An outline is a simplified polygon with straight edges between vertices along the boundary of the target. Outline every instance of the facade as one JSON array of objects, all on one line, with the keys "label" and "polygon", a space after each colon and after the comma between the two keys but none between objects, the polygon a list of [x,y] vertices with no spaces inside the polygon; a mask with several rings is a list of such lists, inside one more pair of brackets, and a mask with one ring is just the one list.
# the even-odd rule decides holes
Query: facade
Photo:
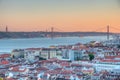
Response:
[{"label": "facade", "polygon": [[40,57],[44,58],[45,59],[56,58],[61,59],[62,57],[62,50],[61,49],[51,48],[42,48],[41,52],[40,53]]},{"label": "facade", "polygon": [[62,55],[63,60],[78,61],[76,60],[88,59],[88,58],[84,56],[88,56],[84,53],[87,52],[85,50],[77,49],[63,49],[63,54],[62,52],[63,57]]},{"label": "facade", "polygon": [[37,60],[39,60],[39,55],[41,51],[41,48],[27,48],[29,49],[25,49],[25,51],[24,58],[28,61],[33,62]]},{"label": "facade", "polygon": [[39,59],[45,59],[56,58],[61,59],[62,57],[62,50],[61,49],[51,48],[27,48],[29,49],[25,49],[25,51],[24,58],[28,61],[32,62]]},{"label": "facade", "polygon": [[104,70],[109,71],[120,70],[120,65],[107,64],[94,64],[95,68],[96,71],[100,71]]},{"label": "facade", "polygon": [[14,49],[11,53],[11,57],[16,58],[22,58],[23,57],[24,59],[24,49]]}]

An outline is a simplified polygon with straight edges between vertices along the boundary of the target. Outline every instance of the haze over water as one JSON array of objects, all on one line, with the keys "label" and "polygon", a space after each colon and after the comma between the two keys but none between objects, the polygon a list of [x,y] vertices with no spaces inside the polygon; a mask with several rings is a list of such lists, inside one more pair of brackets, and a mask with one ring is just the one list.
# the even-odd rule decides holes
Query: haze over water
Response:
[{"label": "haze over water", "polygon": [[0,39],[0,50],[1,54],[3,52],[10,52],[14,49],[18,49],[29,48],[37,48],[44,47],[48,47],[52,45],[69,45],[79,43],[86,43],[92,41],[101,41],[106,40],[106,36],[89,36],[87,37],[60,37],[52,39],[50,38],[36,38],[22,39]]}]

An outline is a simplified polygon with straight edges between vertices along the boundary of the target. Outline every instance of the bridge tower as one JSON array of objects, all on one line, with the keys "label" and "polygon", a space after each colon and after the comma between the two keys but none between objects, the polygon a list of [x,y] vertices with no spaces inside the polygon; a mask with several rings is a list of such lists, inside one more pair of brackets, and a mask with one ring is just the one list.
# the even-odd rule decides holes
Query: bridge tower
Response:
[{"label": "bridge tower", "polygon": [[107,29],[107,39],[109,42],[109,28],[110,28],[108,24]]},{"label": "bridge tower", "polygon": [[54,29],[55,28],[51,27],[51,36],[52,40],[54,36]]},{"label": "bridge tower", "polygon": [[6,32],[8,32],[8,27],[6,25]]}]

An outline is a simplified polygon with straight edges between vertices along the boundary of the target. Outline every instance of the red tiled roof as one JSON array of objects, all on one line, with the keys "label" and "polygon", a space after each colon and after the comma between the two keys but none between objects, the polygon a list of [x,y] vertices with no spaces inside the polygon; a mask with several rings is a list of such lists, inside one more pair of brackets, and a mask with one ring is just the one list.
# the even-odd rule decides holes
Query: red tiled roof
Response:
[{"label": "red tiled roof", "polygon": [[27,50],[41,50],[41,48],[26,48],[28,49],[24,49]]},{"label": "red tiled roof", "polygon": [[63,74],[72,74],[74,72],[70,70],[64,70],[60,73]]},{"label": "red tiled roof", "polygon": [[63,68],[57,68],[54,70],[59,71],[63,70],[61,69]]},{"label": "red tiled roof", "polygon": [[2,60],[0,63],[2,65],[9,64],[9,61],[5,60]]},{"label": "red tiled roof", "polygon": [[61,72],[56,70],[50,70],[52,71],[48,71],[45,73],[52,74],[59,74]]},{"label": "red tiled roof", "polygon": [[101,60],[101,62],[120,62],[120,60],[108,60],[104,59],[106,60]]},{"label": "red tiled roof", "polygon": [[43,60],[39,63],[47,63],[45,64],[49,63],[53,63],[53,61],[45,60]]},{"label": "red tiled roof", "polygon": [[119,55],[114,58],[120,58],[120,55]]},{"label": "red tiled roof", "polygon": [[22,70],[21,71],[19,67],[12,67],[14,68],[10,71],[19,72],[25,72],[26,70],[26,68]]},{"label": "red tiled roof", "polygon": [[59,64],[62,66],[70,66],[70,63],[66,62],[63,62]]},{"label": "red tiled roof", "polygon": [[71,66],[74,66],[79,67],[83,65],[78,64],[71,64]]},{"label": "red tiled roof", "polygon": [[82,72],[89,72],[90,73],[94,71],[92,70],[82,70]]},{"label": "red tiled roof", "polygon": [[43,67],[37,68],[38,71],[45,71],[50,69]]},{"label": "red tiled roof", "polygon": [[116,56],[105,56],[105,59],[112,59],[112,60],[116,58],[120,58],[120,55]]},{"label": "red tiled roof", "polygon": [[7,58],[11,56],[10,54],[0,54],[0,58]]},{"label": "red tiled roof", "polygon": [[114,59],[116,57],[114,56],[105,56],[105,59]]},{"label": "red tiled roof", "polygon": [[40,80],[44,80],[42,79],[37,79]]},{"label": "red tiled roof", "polygon": [[83,77],[84,76],[79,75],[78,77],[79,79]]}]

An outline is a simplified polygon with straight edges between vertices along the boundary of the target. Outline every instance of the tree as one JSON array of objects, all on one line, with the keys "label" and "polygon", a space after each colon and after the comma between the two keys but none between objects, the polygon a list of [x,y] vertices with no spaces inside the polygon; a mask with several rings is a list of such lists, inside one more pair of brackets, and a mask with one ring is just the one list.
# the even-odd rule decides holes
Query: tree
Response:
[{"label": "tree", "polygon": [[3,80],[3,78],[0,78],[0,80]]},{"label": "tree", "polygon": [[12,55],[13,59],[15,58],[14,54],[13,57]]},{"label": "tree", "polygon": [[117,48],[120,48],[120,45],[118,45]]},{"label": "tree", "polygon": [[47,60],[45,58],[39,57],[39,60]]},{"label": "tree", "polygon": [[77,61],[81,60],[80,57],[77,57],[76,59]]},{"label": "tree", "polygon": [[21,55],[20,58],[24,58],[24,55]]},{"label": "tree", "polygon": [[91,62],[94,58],[94,54],[91,53],[87,56],[89,56],[89,59]]}]

